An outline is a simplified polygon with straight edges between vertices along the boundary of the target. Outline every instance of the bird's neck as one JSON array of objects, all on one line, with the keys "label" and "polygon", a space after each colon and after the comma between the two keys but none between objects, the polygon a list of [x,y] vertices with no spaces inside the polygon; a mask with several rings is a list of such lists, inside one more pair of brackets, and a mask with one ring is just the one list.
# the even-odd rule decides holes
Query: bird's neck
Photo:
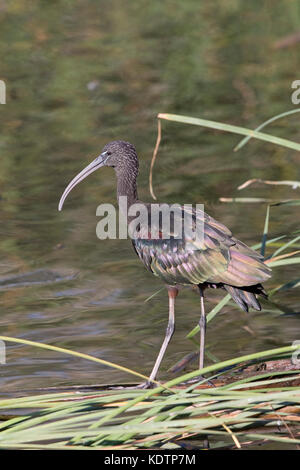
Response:
[{"label": "bird's neck", "polygon": [[121,171],[116,171],[117,177],[117,192],[118,204],[121,211],[124,207],[124,203],[125,201],[125,208],[127,202],[127,209],[138,200],[137,187],[136,178],[137,180],[137,169],[133,168],[126,168]]}]

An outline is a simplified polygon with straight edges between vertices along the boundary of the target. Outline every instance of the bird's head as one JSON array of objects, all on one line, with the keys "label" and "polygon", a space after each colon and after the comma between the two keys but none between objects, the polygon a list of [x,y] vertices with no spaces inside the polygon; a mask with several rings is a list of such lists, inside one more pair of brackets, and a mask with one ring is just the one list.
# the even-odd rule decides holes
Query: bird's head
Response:
[{"label": "bird's head", "polygon": [[133,173],[132,174],[136,177],[138,173],[138,160],[136,151],[134,146],[128,142],[124,141],[112,141],[105,145],[100,155],[95,159],[79,173],[75,176],[66,188],[59,202],[58,210],[61,211],[65,200],[73,188],[89,175],[98,169],[104,166],[113,167],[117,174],[121,176],[124,171]]}]

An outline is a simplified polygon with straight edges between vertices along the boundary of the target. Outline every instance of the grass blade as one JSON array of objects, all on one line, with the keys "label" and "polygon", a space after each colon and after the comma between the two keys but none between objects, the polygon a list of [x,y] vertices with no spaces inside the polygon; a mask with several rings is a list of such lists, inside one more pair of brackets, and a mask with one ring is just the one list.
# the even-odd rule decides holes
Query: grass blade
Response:
[{"label": "grass blade", "polygon": [[186,116],[182,115],[159,113],[157,118],[181,123],[195,125],[214,129],[231,133],[243,135],[255,138],[264,141],[282,146],[288,148],[295,150],[300,151],[300,144],[292,141],[256,131],[239,126],[232,125],[226,124],[220,122]]},{"label": "grass blade", "polygon": [[[279,114],[269,119],[258,126],[255,130],[256,132],[259,131],[265,127],[269,124],[283,117],[300,112],[300,109],[293,109],[293,110],[282,113]],[[253,136],[247,136],[238,143],[234,149],[234,151],[237,151],[243,147],[252,137]]]},{"label": "grass blade", "polygon": [[18,343],[22,344],[50,350],[57,352],[74,356],[104,365],[113,368],[117,369],[132,375],[136,376],[145,380],[150,379],[146,376],[123,366],[101,359],[82,353],[59,347],[38,342],[22,339],[4,336],[0,336],[0,340]]}]

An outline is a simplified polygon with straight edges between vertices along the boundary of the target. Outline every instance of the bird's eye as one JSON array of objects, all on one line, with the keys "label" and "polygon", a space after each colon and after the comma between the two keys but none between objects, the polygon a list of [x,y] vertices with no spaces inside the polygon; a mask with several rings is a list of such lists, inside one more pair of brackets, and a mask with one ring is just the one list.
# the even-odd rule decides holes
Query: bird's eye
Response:
[{"label": "bird's eye", "polygon": [[106,155],[109,156],[111,155],[111,152],[109,151],[107,151]]}]

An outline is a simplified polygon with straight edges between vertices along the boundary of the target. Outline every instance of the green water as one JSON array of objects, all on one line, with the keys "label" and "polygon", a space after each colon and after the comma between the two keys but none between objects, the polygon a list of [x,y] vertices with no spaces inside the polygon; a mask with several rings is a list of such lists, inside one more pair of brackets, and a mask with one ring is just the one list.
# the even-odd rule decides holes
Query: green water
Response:
[{"label": "green water", "polygon": [[[161,288],[160,282],[147,272],[136,256],[128,240],[97,240],[95,207],[104,202],[115,202],[115,176],[109,167],[94,174],[71,193],[61,214],[56,210],[59,198],[69,180],[97,155],[108,140],[123,139],[135,144],[140,157],[139,197],[151,201],[148,186],[149,165],[156,137],[156,115],[160,112],[185,114],[253,128],[275,114],[295,108],[291,101],[291,82],[299,78],[300,43],[278,48],[278,41],[300,29],[300,2],[287,0],[279,2],[229,0],[225,2],[167,1],[35,1],[2,2],[0,13],[0,32],[1,76],[7,87],[7,105],[0,105],[0,221],[0,334],[43,342],[87,353],[149,374],[162,340],[167,320],[167,296],[164,290],[146,304],[145,299]],[[261,240],[266,204],[227,204],[218,202],[220,197],[299,198],[299,189],[261,185],[238,192],[236,187],[247,179],[300,180],[299,153],[253,140],[238,153],[232,151],[240,137],[206,129],[164,122],[163,137],[154,174],[154,189],[161,202],[204,203],[206,211],[230,227],[236,236],[251,245]],[[207,328],[207,349],[220,360],[285,344],[299,338],[299,288],[279,294],[275,300],[286,308],[287,315],[269,311],[268,303],[262,312],[245,313],[228,304]],[[41,387],[120,382],[133,380],[124,373],[76,358],[11,343],[7,345],[6,364],[0,364],[1,392],[25,391]],[[177,328],[161,370],[160,378],[172,377],[169,367],[196,348],[185,336],[198,322],[200,302],[194,290],[181,290],[176,306]],[[271,210],[270,235],[288,234],[299,228],[299,208],[283,206]],[[267,131],[300,142],[298,114],[272,124]],[[299,275],[299,267],[278,268],[266,286],[267,290]],[[206,309],[210,311],[223,293],[207,292]]]}]

